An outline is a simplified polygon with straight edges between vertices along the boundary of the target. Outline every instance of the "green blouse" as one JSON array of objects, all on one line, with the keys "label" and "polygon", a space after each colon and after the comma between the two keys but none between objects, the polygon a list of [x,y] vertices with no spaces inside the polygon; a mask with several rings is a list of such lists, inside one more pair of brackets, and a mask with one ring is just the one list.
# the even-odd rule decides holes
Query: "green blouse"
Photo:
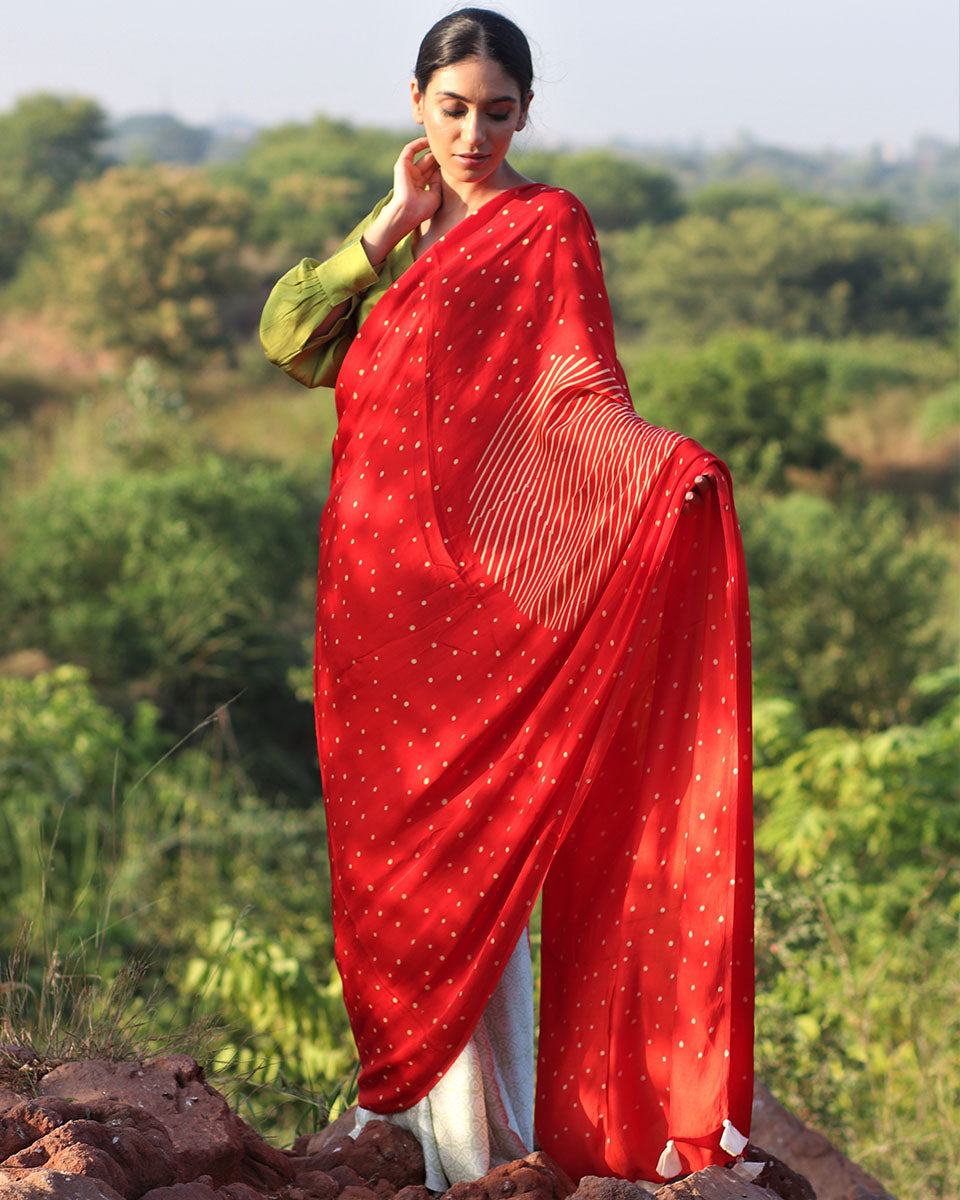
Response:
[{"label": "green blouse", "polygon": [[[413,263],[412,234],[408,234],[390,252],[378,272],[371,266],[360,238],[392,196],[392,191],[354,228],[338,250],[323,263],[306,257],[279,280],[269,295],[261,317],[260,336],[267,358],[307,387],[334,386],[338,372],[352,340],[384,291]],[[347,301],[349,305],[341,317],[324,333],[314,336],[315,331],[333,309]]]}]

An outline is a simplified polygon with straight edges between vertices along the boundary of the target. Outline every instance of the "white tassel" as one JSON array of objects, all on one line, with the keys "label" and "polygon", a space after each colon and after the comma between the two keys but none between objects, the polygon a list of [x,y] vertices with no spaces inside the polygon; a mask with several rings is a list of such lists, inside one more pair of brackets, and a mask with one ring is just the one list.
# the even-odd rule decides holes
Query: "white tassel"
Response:
[{"label": "white tassel", "polygon": [[665,1179],[670,1179],[682,1173],[682,1164],[673,1139],[669,1139],[659,1158],[656,1170],[658,1175]]},{"label": "white tassel", "polygon": [[728,1154],[733,1157],[739,1156],[748,1144],[748,1138],[738,1131],[729,1119],[723,1119],[723,1130],[720,1141],[720,1147]]}]

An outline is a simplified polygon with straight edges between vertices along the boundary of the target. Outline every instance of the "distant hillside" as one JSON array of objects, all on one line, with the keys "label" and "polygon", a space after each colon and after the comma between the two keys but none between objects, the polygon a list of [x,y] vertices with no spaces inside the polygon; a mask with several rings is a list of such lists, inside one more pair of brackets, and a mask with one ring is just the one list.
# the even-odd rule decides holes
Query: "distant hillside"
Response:
[{"label": "distant hillside", "polygon": [[[823,196],[838,202],[886,206],[909,222],[937,219],[956,223],[956,199],[960,185],[960,147],[936,137],[918,138],[907,152],[877,145],[858,151],[804,151],[759,143],[745,136],[732,146],[713,150],[692,146],[621,143],[608,148],[621,155],[668,170],[688,194],[714,184],[753,188],[771,186]],[[169,113],[133,115],[113,122],[104,152],[114,161],[125,163],[161,162],[191,164],[234,161],[241,158],[264,130],[245,118],[231,118],[210,126],[190,126]]]},{"label": "distant hillside", "polygon": [[189,126],[170,113],[136,114],[111,123],[103,153],[113,161],[126,164],[167,163],[194,165],[202,163],[231,161],[241,156],[257,134],[256,125],[241,118],[229,118],[210,126]]}]

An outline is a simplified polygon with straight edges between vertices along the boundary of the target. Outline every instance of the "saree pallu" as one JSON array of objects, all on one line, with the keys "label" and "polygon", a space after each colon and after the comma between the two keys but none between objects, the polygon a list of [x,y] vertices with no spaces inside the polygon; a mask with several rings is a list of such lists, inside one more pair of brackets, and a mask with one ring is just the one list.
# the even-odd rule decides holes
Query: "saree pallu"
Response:
[{"label": "saree pallu", "polygon": [[[723,464],[690,439],[648,425],[633,411],[616,354],[597,241],[588,216],[571,193],[534,184],[508,191],[459,224],[386,291],[356,337],[339,373],[331,492],[321,521],[315,681],[317,731],[328,818],[336,956],[361,1063],[359,1103],[382,1114],[407,1108],[424,1096],[465,1046],[542,889],[542,982],[536,1121],[539,1143],[576,1178],[588,1173],[653,1178],[724,1161],[742,1148],[752,1099],[752,846],[749,639],[745,575],[729,477]],[[684,495],[704,471],[717,481],[702,504],[684,510]]]}]

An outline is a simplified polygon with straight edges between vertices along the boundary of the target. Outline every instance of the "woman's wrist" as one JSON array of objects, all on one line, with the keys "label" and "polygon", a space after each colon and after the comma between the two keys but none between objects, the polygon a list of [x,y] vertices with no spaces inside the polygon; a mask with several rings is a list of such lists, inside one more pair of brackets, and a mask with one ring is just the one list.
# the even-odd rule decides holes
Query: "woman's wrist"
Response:
[{"label": "woman's wrist", "polygon": [[419,219],[405,210],[400,203],[393,198],[381,211],[362,236],[362,244],[373,269],[379,270],[391,250],[419,224]]}]

